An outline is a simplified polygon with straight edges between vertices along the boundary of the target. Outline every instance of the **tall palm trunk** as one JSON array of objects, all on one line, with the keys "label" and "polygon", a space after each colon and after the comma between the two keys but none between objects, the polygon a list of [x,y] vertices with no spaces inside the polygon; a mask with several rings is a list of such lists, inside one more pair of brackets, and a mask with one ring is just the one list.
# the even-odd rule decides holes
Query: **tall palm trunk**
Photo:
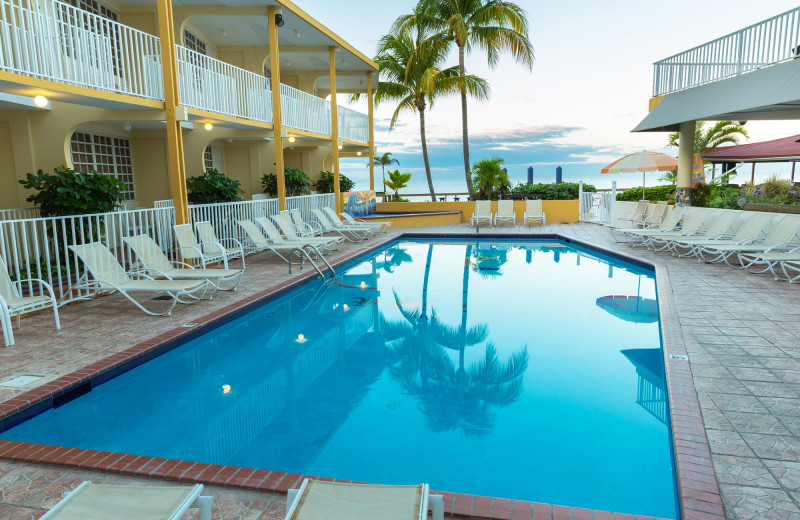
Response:
[{"label": "tall palm trunk", "polygon": [[431,264],[433,248],[433,244],[429,244],[428,250],[425,270],[423,282],[421,316],[423,319],[427,319],[428,285]]},{"label": "tall palm trunk", "polygon": [[420,128],[421,142],[424,162],[431,199],[434,203],[436,201],[436,197],[433,185],[431,172],[427,149],[425,125],[424,105],[418,106],[418,110],[420,117]]},{"label": "tall palm trunk", "polygon": [[468,296],[469,278],[470,264],[472,249],[472,245],[467,245],[464,262],[464,269],[462,281],[462,308],[461,331],[462,341],[459,354],[459,366],[463,371],[464,363],[464,359],[466,344],[467,323],[468,311]]},{"label": "tall palm trunk", "polygon": [[[462,131],[463,151],[465,171],[466,183],[470,199],[474,201],[474,194],[470,171],[469,146],[468,126],[467,103],[467,95],[465,87],[461,86],[460,91],[461,97],[462,119]],[[465,75],[464,54],[464,47],[459,45],[459,73],[462,77]]]}]

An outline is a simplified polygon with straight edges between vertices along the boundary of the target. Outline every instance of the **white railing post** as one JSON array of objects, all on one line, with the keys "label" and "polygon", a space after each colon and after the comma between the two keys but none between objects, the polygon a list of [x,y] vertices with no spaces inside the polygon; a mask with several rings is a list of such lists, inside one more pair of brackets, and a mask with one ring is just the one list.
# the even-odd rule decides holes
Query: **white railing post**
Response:
[{"label": "white railing post", "polygon": [[583,194],[583,182],[582,179],[579,183],[578,191],[579,207],[579,220],[583,220],[583,216],[585,212],[585,208],[584,203],[585,205]]}]

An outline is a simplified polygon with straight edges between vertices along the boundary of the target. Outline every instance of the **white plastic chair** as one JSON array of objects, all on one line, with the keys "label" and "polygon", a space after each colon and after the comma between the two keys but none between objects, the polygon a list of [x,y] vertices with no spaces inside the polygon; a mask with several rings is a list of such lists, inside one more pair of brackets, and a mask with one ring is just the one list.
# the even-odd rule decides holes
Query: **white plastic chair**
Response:
[{"label": "white plastic chair", "polygon": [[477,200],[476,203],[475,211],[472,216],[470,222],[470,226],[484,222],[488,223],[490,226],[493,225],[494,219],[491,210],[491,201],[487,200]]},{"label": "white plastic chair", "polygon": [[546,218],[542,206],[542,200],[540,199],[532,200],[527,198],[526,203],[526,209],[523,216],[523,224],[540,222],[543,227],[546,223]]},{"label": "white plastic chair", "polygon": [[494,218],[494,222],[495,228],[499,222],[511,222],[513,227],[516,223],[516,216],[513,207],[513,200],[498,200],[498,210]]},{"label": "white plastic chair", "polygon": [[[54,292],[51,286],[43,280],[36,278],[12,282],[5,263],[0,257],[0,324],[2,324],[3,333],[6,346],[14,345],[12,318],[17,316],[17,323],[19,328],[22,314],[49,308],[53,310],[57,330],[60,330],[60,323],[57,305]],[[30,282],[38,283],[41,288],[41,295],[22,296],[22,284]]]}]

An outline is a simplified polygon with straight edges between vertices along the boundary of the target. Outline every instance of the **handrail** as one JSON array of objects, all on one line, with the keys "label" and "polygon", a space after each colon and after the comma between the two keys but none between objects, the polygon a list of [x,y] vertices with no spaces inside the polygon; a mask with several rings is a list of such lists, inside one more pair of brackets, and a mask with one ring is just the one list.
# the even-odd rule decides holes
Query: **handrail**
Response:
[{"label": "handrail", "polygon": [[164,100],[160,44],[159,38],[57,0],[43,0],[29,3],[22,0],[0,0],[0,69],[14,73],[92,89],[118,93],[153,100]]},{"label": "handrail", "polygon": [[179,80],[180,103],[186,106],[216,113],[268,123],[272,123],[272,106],[270,82],[267,78],[183,47],[176,44]]},{"label": "handrail", "polygon": [[343,106],[338,106],[338,124],[339,136],[345,139],[361,142],[368,143],[368,120],[367,115]]},{"label": "handrail", "polygon": [[658,96],[727,78],[795,58],[800,55],[800,7],[785,12],[654,63],[653,96]]},{"label": "handrail", "polygon": [[329,101],[281,83],[280,91],[282,118],[283,125],[295,129],[327,135],[331,135],[331,105]]}]

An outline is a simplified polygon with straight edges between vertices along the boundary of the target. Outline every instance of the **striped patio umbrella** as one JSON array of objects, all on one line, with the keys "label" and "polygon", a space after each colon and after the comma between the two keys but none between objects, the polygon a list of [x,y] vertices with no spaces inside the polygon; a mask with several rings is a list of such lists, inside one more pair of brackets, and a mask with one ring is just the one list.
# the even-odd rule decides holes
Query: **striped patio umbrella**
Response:
[{"label": "striped patio umbrella", "polygon": [[645,177],[646,172],[660,171],[664,172],[677,169],[678,165],[677,159],[671,156],[661,153],[648,151],[644,150],[624,157],[613,162],[601,170],[602,174],[628,173],[635,172],[642,172],[643,176],[643,192],[642,199],[644,199]]}]

